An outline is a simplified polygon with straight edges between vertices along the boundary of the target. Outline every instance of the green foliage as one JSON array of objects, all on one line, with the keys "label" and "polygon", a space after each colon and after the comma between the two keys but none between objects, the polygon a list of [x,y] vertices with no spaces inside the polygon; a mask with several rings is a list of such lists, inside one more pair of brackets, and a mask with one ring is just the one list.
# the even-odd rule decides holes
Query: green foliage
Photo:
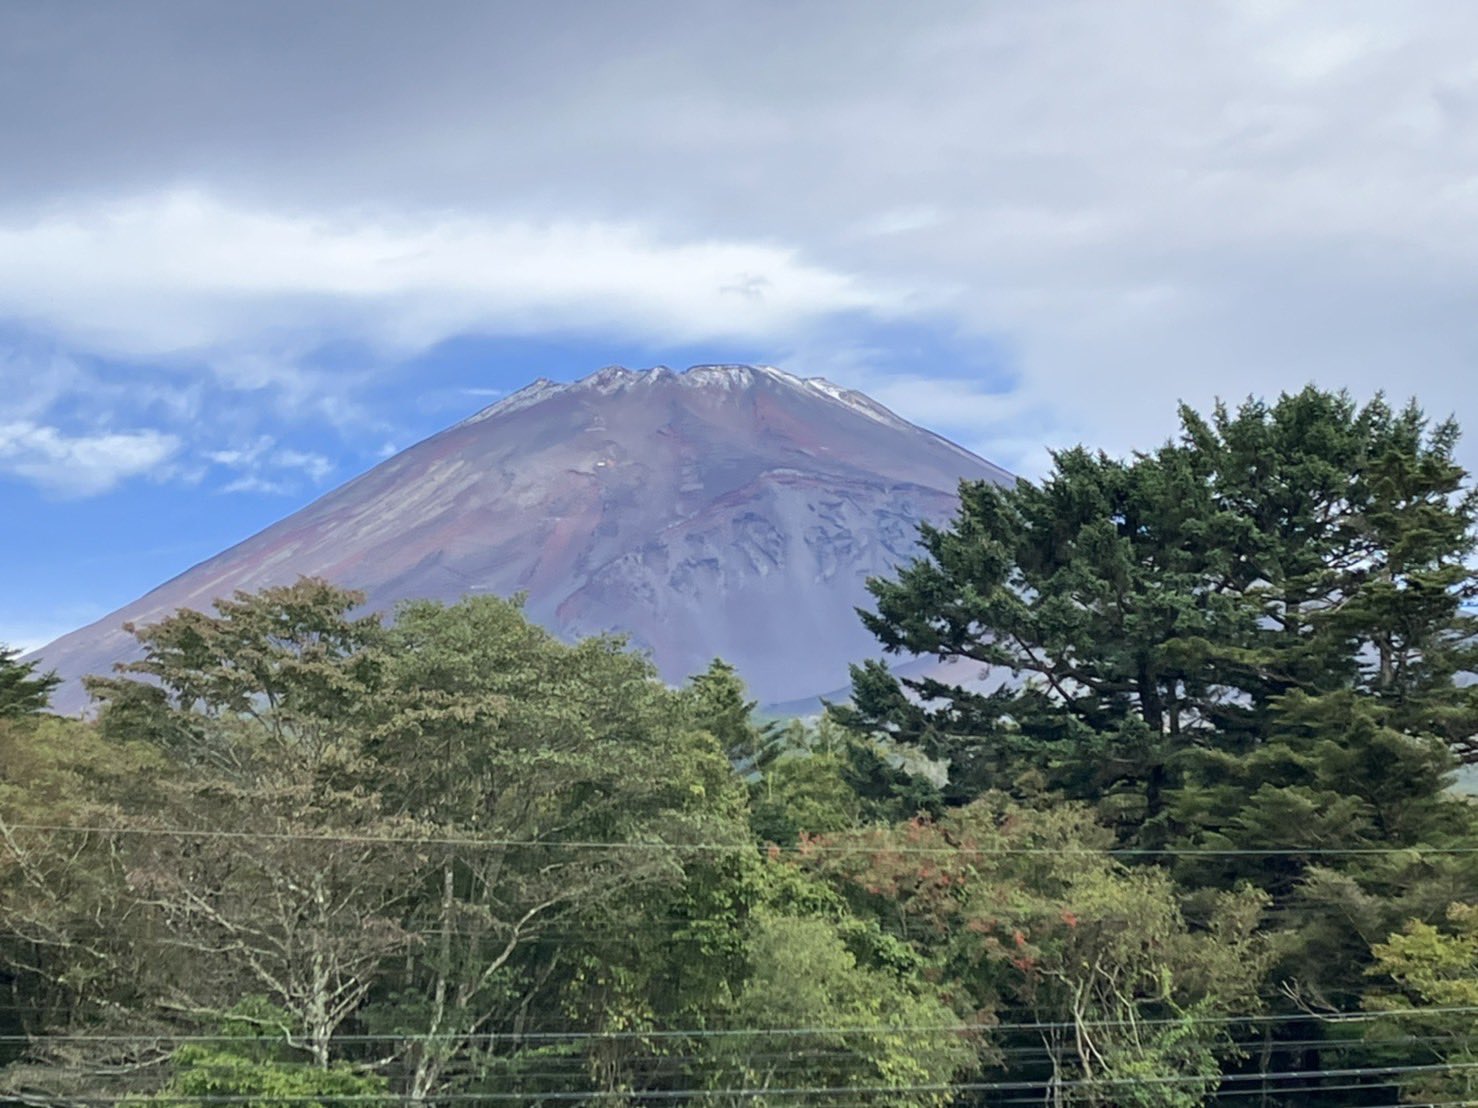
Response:
[{"label": "green foliage", "polygon": [[840,713],[851,726],[890,733],[951,761],[951,798],[965,801],[987,786],[1009,787],[1030,768],[1073,795],[1092,798],[1140,843],[1159,846],[1167,836],[1169,794],[1203,751],[1236,757],[1259,745],[1286,710],[1288,695],[1357,694],[1379,706],[1382,724],[1406,735],[1432,737],[1464,756],[1478,727],[1478,690],[1452,680],[1473,665],[1474,618],[1461,608],[1476,586],[1465,560],[1474,548],[1475,500],[1454,460],[1455,425],[1430,426],[1415,406],[1396,413],[1380,400],[1358,409],[1347,397],[1309,389],[1269,405],[1254,401],[1206,419],[1184,408],[1182,440],[1125,461],[1078,449],[1058,453],[1048,479],[1003,490],[985,482],[963,485],[961,511],[951,528],[923,528],[924,557],[890,580],[870,583],[878,611],[862,616],[887,650],[961,659],[988,667],[1000,682],[994,692],[892,677],[877,664],[855,671],[854,708]]},{"label": "green foliage", "polygon": [[[1424,1003],[1449,1008],[1478,1008],[1478,905],[1452,904],[1447,911],[1448,933],[1421,921],[1410,921],[1401,933],[1374,947],[1375,962],[1367,972],[1392,978],[1404,992],[1398,1002],[1405,1005]],[[1393,1006],[1391,994],[1382,994],[1369,1005],[1376,1010]],[[1472,1026],[1465,1012],[1461,1025]]]},{"label": "green foliage", "polygon": [[[684,701],[658,682],[650,664],[613,638],[591,638],[569,646],[529,622],[514,603],[480,596],[449,607],[424,601],[402,607],[391,635],[370,751],[398,802],[434,820],[481,827],[485,835],[511,831],[515,819],[521,836],[540,837],[555,831],[563,839],[617,836],[622,829],[685,812],[695,818],[739,816],[743,793],[714,744],[688,716]],[[526,806],[534,794],[547,809]]]},{"label": "green foliage", "polygon": [[[168,975],[142,974],[133,1003],[157,1010],[219,1011],[243,993],[259,993],[289,1015],[316,1067],[330,1070],[343,1054],[336,1041],[346,1020],[399,1038],[386,1070],[412,1100],[449,1088],[480,1089],[510,1064],[479,1032],[579,992],[550,973],[549,950],[588,964],[610,946],[600,935],[609,915],[643,921],[658,903],[717,902],[726,875],[714,870],[709,843],[748,843],[743,786],[684,698],[657,683],[649,663],[607,638],[567,645],[528,623],[515,604],[490,598],[406,605],[391,629],[352,615],[359,598],[315,580],[219,603],[216,616],[186,611],[139,631],[146,655],[121,677],[93,683],[104,708],[91,741],[109,749],[154,751],[179,768],[154,799],[105,820],[201,832],[127,835],[108,845],[103,883],[119,917],[137,919],[140,932],[118,937],[145,960],[161,941],[174,951]],[[199,1053],[183,1056],[200,1082],[243,1064]],[[653,982],[650,1006],[676,1004],[661,961],[640,971]],[[591,927],[585,950],[567,939]]]},{"label": "green foliage", "polygon": [[[622,1025],[667,1002],[665,961],[632,957],[640,947],[603,940],[625,920],[635,928],[664,905],[676,913],[687,891],[711,879],[712,855],[685,845],[744,841],[742,786],[710,735],[695,726],[686,703],[656,680],[650,664],[607,637],[567,645],[527,621],[514,603],[481,596],[450,606],[420,602],[403,607],[390,634],[377,715],[368,746],[386,803],[423,821],[438,834],[481,838],[500,845],[440,852],[411,920],[413,928],[437,935],[416,960],[408,989],[387,998],[374,1017],[388,1028],[426,1030],[440,1037],[412,1045],[406,1058],[412,1094],[434,1089],[451,1059],[473,1057],[473,1089],[506,1070],[505,1060],[474,1049],[477,1032],[529,1012],[540,997],[552,1013],[572,1010]],[[557,944],[574,979],[551,983],[548,942]],[[610,1062],[600,1079],[618,1086],[620,1066]],[[589,943],[570,942],[589,931]]]},{"label": "green foliage", "polygon": [[[290,775],[305,764],[326,762],[345,755],[345,743],[356,744],[361,714],[371,707],[382,659],[378,647],[385,633],[377,616],[351,617],[363,596],[310,577],[293,584],[215,602],[216,615],[185,609],[152,625],[130,627],[146,653],[142,660],[121,666],[119,678],[88,678],[85,685],[100,705],[104,734],[153,742],[181,761],[205,767],[224,777],[240,780],[262,780],[281,765]],[[134,680],[135,673],[153,681]]]},{"label": "green foliage", "polygon": [[[778,915],[762,910],[751,921],[748,949],[751,970],[725,1015],[727,1026],[735,1028],[812,1028],[813,1033],[718,1036],[708,1041],[704,1068],[710,1088],[862,1088],[886,1091],[889,1103],[900,1105],[945,1105],[953,1099],[947,1084],[972,1062],[976,1050],[953,1026],[958,1022],[948,1007],[917,982],[890,970],[863,965],[844,940],[844,927],[829,919]],[[790,1103],[786,1095],[730,1098],[717,1091],[705,1101],[717,1105]]]},{"label": "green foliage", "polygon": [[[1177,861],[1177,873],[1189,886],[1227,886],[1239,880],[1254,881],[1280,897],[1294,891],[1325,851],[1444,844],[1463,837],[1471,826],[1471,807],[1444,791],[1452,759],[1446,745],[1431,735],[1405,733],[1390,725],[1390,714],[1377,702],[1348,690],[1315,697],[1297,691],[1279,699],[1276,719],[1261,742],[1243,755],[1203,751],[1171,803],[1172,824],[1187,831],[1187,845],[1203,850],[1281,852],[1276,856],[1254,853],[1213,858],[1190,856]],[[1338,865],[1359,867],[1358,853],[1334,861]]]},{"label": "green foliage", "polygon": [[[878,609],[864,617],[887,650],[961,659],[991,675],[982,688],[898,679],[876,662],[854,672],[854,701],[815,724],[758,722],[740,676],[720,660],[675,691],[618,638],[562,643],[499,598],[405,604],[391,623],[358,614],[361,596],[309,579],[138,627],[143,659],[90,684],[101,708],[95,725],[41,714],[52,681],[0,650],[0,984],[9,992],[0,1096],[69,1104],[116,1096],[117,1074],[137,1075],[161,1106],[207,1097],[327,1106],[593,1094],[602,1103],[789,1104],[840,1097],[898,1105],[990,1104],[1002,1083],[1044,1104],[1183,1108],[1215,1102],[1226,1074],[1415,1065],[1409,1098],[1473,1100],[1471,1022],[1475,977],[1478,808],[1446,791],[1454,764],[1478,756],[1472,557],[1477,506],[1453,457],[1455,426],[1313,390],[1202,416],[1184,409],[1178,440],[1129,460],[1065,450],[1041,485],[966,485],[955,524],[923,531],[925,558],[872,587]],[[1271,1087],[1264,1103],[1332,1108],[1392,1100],[1392,1082],[1373,1076],[1361,1090]],[[1371,1012],[1367,1039],[1318,1012]]]},{"label": "green foliage", "polygon": [[0,978],[25,1002],[14,1008],[15,1031],[34,1032],[56,1021],[82,1020],[140,1002],[141,985],[162,970],[155,952],[133,944],[137,922],[125,884],[124,841],[108,833],[77,833],[51,828],[116,826],[128,811],[153,811],[172,772],[169,763],[144,743],[108,743],[89,725],[52,716],[0,719]]},{"label": "green foliage", "polygon": [[859,820],[863,805],[848,781],[848,764],[840,754],[828,752],[816,752],[782,758],[771,765],[754,787],[752,826],[760,840],[786,845],[794,844],[800,835],[834,832],[853,827]]},{"label": "green foliage", "polygon": [[[945,800],[964,805],[994,786],[1028,799],[1041,790],[1090,802],[1124,845],[1166,855],[1187,913],[1213,914],[1221,897],[1251,886],[1277,898],[1265,971],[1281,1017],[1357,1003],[1370,940],[1412,914],[1430,921],[1447,899],[1471,897],[1473,866],[1443,849],[1471,844],[1478,825],[1473,809],[1446,792],[1455,763],[1478,756],[1478,623],[1467,604],[1478,592],[1472,567],[1478,502],[1454,456],[1457,427],[1430,423],[1414,404],[1400,410],[1312,389],[1201,415],[1183,407],[1181,437],[1155,451],[1121,460],[1079,449],[1059,453],[1046,480],[1005,489],[967,483],[952,527],[923,529],[925,556],[890,581],[871,582],[877,610],[863,616],[886,650],[962,659],[991,675],[982,688],[896,679],[875,662],[854,671],[853,706],[835,713],[848,727],[911,744],[950,764]],[[1280,1054],[1270,1040],[1262,1065],[1305,1068],[1317,1054]],[[1317,1023],[1287,1023],[1288,1038],[1322,1034]]]},{"label": "green foliage", "polygon": [[[958,1010],[1044,1026],[1037,1044],[1050,1069],[1006,1068],[1004,1079],[1034,1077],[1063,1083],[1064,1104],[1201,1104],[1220,1082],[1218,1058],[1232,1052],[1224,1027],[1210,1017],[1255,1010],[1257,987],[1271,951],[1255,930],[1265,898],[1254,892],[1223,893],[1197,927],[1185,922],[1173,884],[1161,870],[1127,869],[1107,855],[1108,835],[1082,806],[1058,804],[1038,809],[1020,807],[998,794],[990,794],[935,821],[922,820],[803,843],[801,857],[845,892],[855,908],[913,946],[941,981],[948,981]],[[1175,1077],[1174,1083],[1146,1083],[1125,1100],[1131,1077]],[[1024,1051],[1026,1042],[1007,1038],[1004,1045]]]},{"label": "green foliage", "polygon": [[790,845],[803,835],[838,831],[860,824],[895,821],[907,812],[938,809],[938,791],[930,775],[935,768],[922,765],[917,751],[849,731],[825,714],[812,722],[795,720],[772,736],[759,761],[760,771],[751,782],[751,825],[759,841]]},{"label": "green foliage", "polygon": [[[347,1108],[351,1105],[372,1108],[388,1108],[395,1103],[384,1079],[347,1064],[314,1065],[303,1057],[303,1050],[292,1048],[293,1029],[290,1014],[257,999],[236,1005],[220,1024],[220,1042],[183,1045],[172,1056],[173,1075],[157,1095],[124,1101],[145,1108],[186,1108],[204,1099],[225,1098],[249,1108],[273,1108],[287,1102],[299,1108]],[[259,1039],[243,1038],[258,1033]]]},{"label": "green foliage", "polygon": [[55,673],[35,675],[36,662],[19,662],[19,651],[0,645],[0,719],[36,714],[46,709],[51,693],[61,680]]},{"label": "green foliage", "polygon": [[1478,1009],[1478,905],[1455,903],[1448,907],[1444,928],[1417,920],[1409,921],[1401,931],[1373,947],[1374,962],[1366,973],[1391,980],[1395,984],[1372,992],[1365,1005],[1373,1011],[1396,1013],[1395,1018],[1377,1022],[1371,1036],[1377,1042],[1410,1037],[1424,1044],[1423,1060],[1433,1071],[1414,1076],[1404,1084],[1408,1100],[1446,1102],[1455,1097],[1466,1103],[1478,1098],[1478,1043],[1474,1036],[1474,1009]]},{"label": "green foliage", "polygon": [[695,722],[709,732],[732,760],[755,762],[764,739],[763,729],[756,725],[754,718],[756,702],[747,698],[746,686],[734,667],[721,659],[715,658],[704,672],[693,677],[685,692]]}]

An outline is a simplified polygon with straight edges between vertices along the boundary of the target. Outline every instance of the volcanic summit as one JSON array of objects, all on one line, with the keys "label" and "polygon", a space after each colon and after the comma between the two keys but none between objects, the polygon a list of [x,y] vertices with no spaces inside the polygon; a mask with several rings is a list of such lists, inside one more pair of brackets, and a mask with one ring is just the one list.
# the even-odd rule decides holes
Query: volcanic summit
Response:
[{"label": "volcanic summit", "polygon": [[699,365],[682,372],[608,367],[569,385],[542,379],[391,458],[286,518],[36,653],[66,680],[53,702],[60,711],[76,711],[86,704],[78,679],[137,655],[123,622],[155,620],[181,607],[208,609],[215,598],[311,575],[363,591],[373,609],[388,611],[405,598],[457,599],[469,593],[526,594],[529,616],[564,637],[616,630],[650,652],[664,679],[677,683],[719,656],[735,664],[762,702],[798,701],[844,685],[847,663],[878,652],[853,610],[868,601],[863,582],[914,557],[917,523],[950,518],[960,478],[1010,481],[1007,472],[850,389],[758,365]]}]

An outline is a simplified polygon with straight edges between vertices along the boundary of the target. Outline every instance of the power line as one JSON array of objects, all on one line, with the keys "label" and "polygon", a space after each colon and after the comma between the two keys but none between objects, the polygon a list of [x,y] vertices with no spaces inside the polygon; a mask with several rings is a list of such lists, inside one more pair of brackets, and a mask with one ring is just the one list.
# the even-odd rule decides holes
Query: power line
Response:
[{"label": "power line", "polygon": [[[502,1072],[490,1076],[521,1080],[553,1080],[569,1078],[590,1065],[590,1057],[580,1054],[538,1057],[537,1064],[543,1066],[565,1065],[563,1069],[528,1069],[529,1058],[517,1055],[483,1056],[478,1061],[485,1067],[507,1066]],[[862,1063],[867,1058],[854,1051],[838,1049],[794,1050],[784,1052],[744,1051],[742,1064],[769,1063],[762,1068],[773,1074],[793,1073],[813,1066],[847,1059]],[[634,1056],[623,1060],[623,1074],[632,1081],[650,1081],[678,1076],[686,1066],[696,1063],[711,1065],[723,1057],[710,1054],[680,1053]],[[1278,1044],[1280,1050],[1323,1047],[1332,1052],[1353,1049],[1381,1049],[1396,1045],[1428,1044],[1448,1041],[1452,1036],[1416,1036],[1390,1040],[1358,1040],[1343,1044],[1320,1040],[1283,1041]],[[996,1062],[989,1067],[1009,1071],[1014,1066],[1049,1063],[1058,1053],[1044,1044],[1031,1047],[993,1048],[992,1057],[1006,1057],[1014,1061],[1004,1066]],[[85,1076],[93,1071],[86,1064],[50,1064],[47,1070]],[[1242,1090],[1222,1093],[1223,1099],[1258,1095],[1258,1090]],[[250,1039],[254,1043],[278,1043],[277,1038],[264,1037]],[[1370,1088],[1368,1084],[1333,1087],[1338,1088]],[[1320,1086],[1321,1091],[1330,1091],[1331,1086]]]},{"label": "power line", "polygon": [[[1277,1044],[1280,1051],[1311,1048],[1336,1053],[1352,1050],[1380,1050],[1395,1046],[1425,1045],[1449,1042],[1454,1036],[1415,1036],[1389,1040],[1356,1040],[1346,1043],[1310,1039],[1282,1041]],[[784,1062],[795,1068],[823,1061],[861,1058],[856,1048],[792,1049],[782,1051],[744,1050],[743,1057],[746,1063],[755,1061]],[[657,1076],[661,1066],[714,1061],[715,1054],[682,1052],[630,1055],[625,1063],[633,1067],[650,1067],[642,1076]],[[989,1052],[992,1059],[1000,1057],[1013,1060],[993,1067],[1008,1070],[1012,1067],[1051,1059],[1057,1052],[1053,1047],[1040,1043],[1032,1046],[992,1047]],[[531,1056],[516,1054],[482,1055],[479,1059],[483,1065],[509,1067],[508,1076],[524,1078],[568,1076],[567,1069],[550,1072],[520,1068],[531,1063]],[[258,1036],[221,1037],[210,1042],[245,1042],[255,1046],[288,1046],[294,1049],[307,1049],[300,1041],[285,1042],[282,1036],[263,1034]],[[537,1057],[538,1065],[581,1067],[589,1064],[589,1056],[570,1052],[556,1055],[544,1054]],[[141,1036],[135,1042],[161,1049],[173,1039],[168,1036]],[[425,1042],[423,1037],[407,1035],[374,1040],[366,1045],[376,1045],[382,1041]],[[70,1066],[63,1060],[52,1060],[52,1068],[88,1070],[81,1062]]]},{"label": "power line", "polygon": [[1460,855],[1478,854],[1478,846],[1340,847],[1295,846],[1257,849],[1181,847],[1143,848],[1019,847],[923,846],[904,844],[810,842],[788,846],[774,844],[695,842],[512,839],[457,836],[401,836],[327,832],[263,831],[26,823],[8,823],[12,831],[242,840],[324,842],[363,845],[428,846],[438,845],[490,849],[646,850],[714,852],[777,852],[805,856],[815,853],[876,853],[904,855],[1106,857],[1152,856],[1259,857],[1311,856]]},{"label": "power line", "polygon": [[[737,1037],[748,1036],[959,1034],[1007,1030],[1028,1031],[1144,1026],[1227,1025],[1250,1023],[1262,1025],[1313,1020],[1329,1024],[1360,1023],[1378,1019],[1413,1016],[1478,1014],[1478,1005],[1353,1012],[1210,1016],[1167,1018],[992,1023],[988,1022],[920,1025],[845,1027],[702,1028],[604,1031],[560,1031],[445,1033],[419,1035],[407,1033],[349,1034],[332,1036],[338,1043],[442,1040],[463,1042],[624,1040]],[[0,1036],[0,1041],[132,1042],[165,1039],[174,1042],[221,1042],[274,1040],[276,1035],[212,1034],[151,1035],[146,1033],[133,1035],[76,1033],[39,1036]]]},{"label": "power line", "polygon": [[[640,1091],[597,1089],[518,1092],[492,1091],[471,1093],[449,1092],[433,1096],[436,1102],[480,1100],[506,1102],[536,1099],[563,1101],[627,1099],[636,1096],[648,1100],[672,1100],[703,1095],[748,1099],[785,1096],[837,1096],[865,1094],[896,1095],[907,1093],[1021,1092],[1043,1088],[1044,1081],[997,1081],[989,1082],[945,1082],[874,1085],[688,1088]],[[1120,1086],[1221,1084],[1244,1082],[1288,1081],[1315,1078],[1374,1077],[1465,1072],[1478,1069],[1477,1062],[1297,1070],[1263,1074],[1130,1076],[1056,1080],[1050,1083],[1056,1088],[1095,1088]],[[195,1103],[293,1102],[303,1100],[303,1094],[167,1094],[161,1094],[168,1100]],[[392,1099],[390,1094],[366,1093],[362,1094],[331,1094],[330,1099],[341,1102],[372,1102]],[[126,1097],[71,1097],[74,1102],[107,1105],[123,1103]]]}]

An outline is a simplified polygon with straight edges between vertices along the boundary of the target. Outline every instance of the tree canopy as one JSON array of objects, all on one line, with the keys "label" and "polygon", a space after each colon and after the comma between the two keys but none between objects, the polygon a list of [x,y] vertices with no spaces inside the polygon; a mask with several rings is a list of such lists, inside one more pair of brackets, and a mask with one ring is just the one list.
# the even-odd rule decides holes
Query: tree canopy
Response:
[{"label": "tree canopy", "polygon": [[55,673],[36,675],[37,662],[21,662],[18,650],[0,644],[0,719],[36,714],[47,707],[51,693],[61,681]]},{"label": "tree canopy", "polygon": [[1214,1104],[1346,1108],[1472,1100],[1478,806],[1449,788],[1455,766],[1478,762],[1473,553],[1478,503],[1453,454],[1458,430],[1419,411],[1313,390],[1182,417],[1176,440],[1130,458],[1066,449],[1041,483],[965,484],[953,523],[923,530],[921,558],[871,586],[876,608],[862,615],[885,652],[952,658],[964,680],[897,677],[879,662],[856,668],[852,700],[813,720],[761,721],[739,673],[720,659],[676,690],[615,636],[564,642],[529,621],[515,599],[406,603],[389,618],[362,614],[363,596],[318,579],[240,594],[136,628],[140,660],[90,680],[96,718],[62,719],[43,711],[54,678],[0,650],[0,1017],[0,1096],[29,1104],[290,1104],[910,1105],[1180,1108]]}]

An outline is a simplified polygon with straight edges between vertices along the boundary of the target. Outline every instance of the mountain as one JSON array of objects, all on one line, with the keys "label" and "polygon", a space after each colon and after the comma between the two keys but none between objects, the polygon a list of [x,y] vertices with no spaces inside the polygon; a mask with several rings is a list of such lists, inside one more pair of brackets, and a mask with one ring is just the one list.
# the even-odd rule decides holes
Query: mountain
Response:
[{"label": "mountain", "polygon": [[861,393],[767,367],[705,364],[680,372],[609,367],[569,385],[541,379],[471,417],[400,453],[243,542],[183,573],[123,608],[42,648],[36,654],[66,680],[53,702],[59,712],[86,706],[78,679],[137,655],[123,622],[149,622],[182,607],[207,608],[216,597],[315,575],[364,591],[373,609],[389,611],[403,598],[456,599],[468,593],[526,594],[529,616],[565,637],[619,630],[650,651],[664,678],[677,683],[720,655],[736,665],[763,702],[796,701],[843,685],[847,663],[878,652],[852,609],[867,602],[863,581],[913,557],[917,523],[950,518],[959,478],[1012,479],[1005,471],[941,437],[909,423]]}]

